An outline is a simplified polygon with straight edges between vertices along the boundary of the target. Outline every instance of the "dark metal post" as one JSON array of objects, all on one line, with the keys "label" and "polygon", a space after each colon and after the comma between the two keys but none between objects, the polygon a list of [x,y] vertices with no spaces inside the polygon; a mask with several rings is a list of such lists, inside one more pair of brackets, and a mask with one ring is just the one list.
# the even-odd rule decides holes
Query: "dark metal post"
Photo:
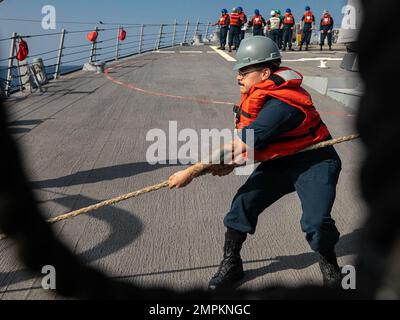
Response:
[{"label": "dark metal post", "polygon": [[54,79],[58,79],[60,75],[61,66],[62,54],[64,47],[64,43],[66,31],[65,29],[62,29],[62,33],[61,34],[59,47],[57,59],[56,67],[54,75]]},{"label": "dark metal post", "polygon": [[17,33],[15,31],[12,35],[10,47],[10,50],[8,64],[7,77],[7,81],[5,89],[6,96],[9,96],[10,94],[11,86],[12,84],[13,72],[16,44]]}]

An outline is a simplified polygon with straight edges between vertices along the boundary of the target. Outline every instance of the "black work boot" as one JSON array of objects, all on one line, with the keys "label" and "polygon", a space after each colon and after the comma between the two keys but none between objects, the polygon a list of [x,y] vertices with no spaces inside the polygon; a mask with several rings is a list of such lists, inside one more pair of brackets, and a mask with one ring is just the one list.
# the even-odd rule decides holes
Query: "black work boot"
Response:
[{"label": "black work boot", "polygon": [[310,50],[309,49],[308,45],[306,45],[305,50],[306,51]]},{"label": "black work boot", "polygon": [[300,51],[302,51],[302,45],[300,45],[299,50]]},{"label": "black work boot", "polygon": [[221,50],[225,50],[225,45],[221,47]]},{"label": "black work boot", "polygon": [[322,51],[323,50],[323,46],[321,44],[320,46],[320,51]]},{"label": "black work boot", "polygon": [[228,51],[228,52],[232,52],[232,49],[230,45]]},{"label": "black work boot", "polygon": [[243,266],[242,260],[240,256],[240,252],[242,245],[246,238],[246,234],[243,234],[232,230],[228,230],[225,235],[224,255],[217,272],[212,278],[209,283],[208,288],[209,291],[216,291],[229,289],[233,288],[235,283],[244,277]]},{"label": "black work boot", "polygon": [[334,289],[335,288],[340,288],[342,279],[341,271],[339,267],[337,262],[337,258],[334,250],[326,252],[319,252],[319,264],[320,268],[323,278],[323,283],[326,287]]}]

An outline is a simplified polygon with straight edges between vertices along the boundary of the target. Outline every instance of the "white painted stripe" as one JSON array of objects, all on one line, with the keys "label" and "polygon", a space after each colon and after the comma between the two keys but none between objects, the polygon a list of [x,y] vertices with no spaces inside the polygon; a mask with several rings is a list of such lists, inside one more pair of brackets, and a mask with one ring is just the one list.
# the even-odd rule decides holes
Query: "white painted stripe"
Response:
[{"label": "white painted stripe", "polygon": [[184,54],[189,53],[187,54],[194,53],[200,54],[198,53],[203,53],[203,51],[180,51],[180,53]]},{"label": "white painted stripe", "polygon": [[214,51],[207,51],[207,53],[214,53],[214,54],[218,52]]},{"label": "white painted stripe", "polygon": [[293,59],[294,60],[287,59],[281,60],[284,62],[296,62],[313,61],[319,61],[323,60],[330,61],[341,61],[344,59],[342,58],[336,58],[322,57],[318,57],[316,58],[309,58]]},{"label": "white painted stripe", "polygon": [[225,59],[228,61],[232,62],[236,62],[236,59],[231,56],[225,52],[221,50],[218,50],[216,46],[210,46],[210,47]]},{"label": "white painted stripe", "polygon": [[155,51],[158,53],[177,53],[174,51]]}]

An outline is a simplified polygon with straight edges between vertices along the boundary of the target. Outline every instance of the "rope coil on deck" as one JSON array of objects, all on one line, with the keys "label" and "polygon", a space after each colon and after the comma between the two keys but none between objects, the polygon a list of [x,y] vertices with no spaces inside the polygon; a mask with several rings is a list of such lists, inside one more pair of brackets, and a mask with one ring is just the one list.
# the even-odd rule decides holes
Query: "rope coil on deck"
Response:
[{"label": "rope coil on deck", "polygon": [[[97,210],[104,207],[113,205],[117,203],[149,193],[168,187],[168,180],[156,184],[136,191],[135,191],[94,204],[89,206],[64,214],[45,220],[50,224],[65,220],[70,219],[82,214]],[[360,138],[359,134],[352,134],[354,135],[344,136],[339,138],[326,141],[313,145],[302,150],[296,153],[305,152],[323,148],[348,141],[354,140]],[[6,239],[8,235],[4,234],[0,234],[0,240]]]}]

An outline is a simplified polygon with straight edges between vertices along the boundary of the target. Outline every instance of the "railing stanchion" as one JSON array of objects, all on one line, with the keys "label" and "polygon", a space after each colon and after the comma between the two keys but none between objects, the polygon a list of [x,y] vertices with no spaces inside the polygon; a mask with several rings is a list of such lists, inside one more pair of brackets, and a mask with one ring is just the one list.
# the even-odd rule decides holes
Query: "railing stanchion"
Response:
[{"label": "railing stanchion", "polygon": [[196,25],[195,32],[194,30],[193,38],[195,38],[195,35],[198,34],[199,30],[200,19],[198,18]]},{"label": "railing stanchion", "polygon": [[119,60],[120,43],[120,41],[119,37],[121,30],[122,26],[119,26],[118,31],[116,44],[116,48],[115,59],[116,61]]},{"label": "railing stanchion", "polygon": [[[90,64],[91,63],[96,62],[96,52],[97,42],[97,38],[92,44],[91,51],[89,59]],[[97,28],[96,26],[95,31],[98,32],[98,27]]]},{"label": "railing stanchion", "polygon": [[208,39],[209,30],[211,23],[212,22],[208,22],[206,29],[206,32],[205,39]]},{"label": "railing stanchion", "polygon": [[154,50],[158,50],[160,49],[161,39],[162,39],[163,27],[165,25],[161,24],[160,27],[158,39],[157,39]]},{"label": "railing stanchion", "polygon": [[143,23],[141,26],[140,36],[139,45],[139,54],[143,53],[142,52],[143,46],[144,30],[145,26]]},{"label": "railing stanchion", "polygon": [[183,38],[183,43],[186,43],[187,36],[189,25],[189,19],[187,19],[186,24],[185,30]]},{"label": "railing stanchion", "polygon": [[62,54],[63,53],[66,30],[64,29],[62,29],[62,33],[61,34],[59,48],[58,53],[56,66],[54,75],[54,79],[58,79],[60,75],[61,70],[61,66]]},{"label": "railing stanchion", "polygon": [[13,32],[11,40],[9,58],[8,63],[7,78],[6,89],[5,87],[6,96],[9,96],[10,94],[12,83],[13,74],[14,60],[15,54],[17,33],[15,32]]},{"label": "railing stanchion", "polygon": [[177,25],[177,19],[175,19],[173,33],[172,44],[172,48],[175,44],[176,37]]}]

